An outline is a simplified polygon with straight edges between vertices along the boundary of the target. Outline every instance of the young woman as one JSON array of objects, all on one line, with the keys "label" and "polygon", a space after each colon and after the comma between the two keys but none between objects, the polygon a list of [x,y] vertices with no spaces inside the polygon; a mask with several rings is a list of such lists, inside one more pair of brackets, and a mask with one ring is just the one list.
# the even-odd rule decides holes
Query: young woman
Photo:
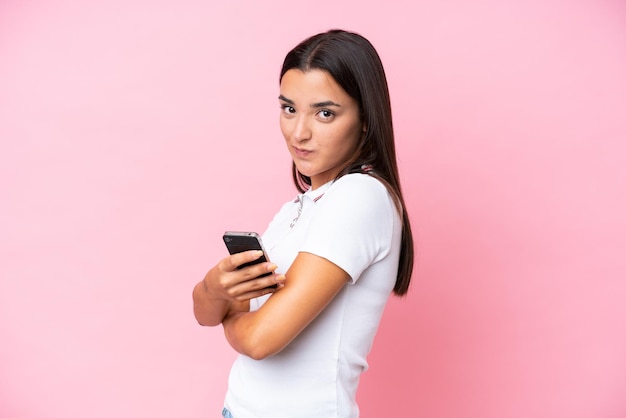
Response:
[{"label": "young woman", "polygon": [[401,191],[396,161],[389,94],[384,71],[378,55],[370,42],[358,34],[333,29],[306,39],[286,55],[280,76],[280,126],[293,161],[293,178],[300,195],[283,205],[262,237],[271,261],[239,270],[237,266],[261,257],[259,252],[251,251],[225,257],[194,287],[194,313],[200,324],[211,326],[222,324],[228,343],[241,354],[232,367],[222,416],[238,418],[358,417],[359,410],[355,400],[360,375],[367,367],[367,357],[389,294],[404,295],[408,290],[413,264],[413,241]]}]

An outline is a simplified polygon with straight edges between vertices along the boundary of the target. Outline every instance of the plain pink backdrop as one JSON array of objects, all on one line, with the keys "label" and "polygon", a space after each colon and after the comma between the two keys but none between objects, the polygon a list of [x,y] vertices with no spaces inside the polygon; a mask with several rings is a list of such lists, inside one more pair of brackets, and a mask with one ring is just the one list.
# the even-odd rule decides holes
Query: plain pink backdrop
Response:
[{"label": "plain pink backdrop", "polygon": [[362,417],[495,418],[623,418],[626,414],[626,8],[619,0],[542,1],[456,0],[401,2],[348,1],[335,3],[163,1],[2,1],[0,5],[0,410],[1,418],[88,417],[218,417],[233,353],[219,329],[198,327],[191,311],[191,288],[225,252],[219,236],[226,229],[262,230],[280,205],[295,194],[289,175],[290,162],[278,128],[278,72],[285,53],[305,36],[337,26],[361,32],[375,44],[386,66],[392,98],[402,181],[417,240],[417,265],[410,297],[390,301],[359,392]]}]

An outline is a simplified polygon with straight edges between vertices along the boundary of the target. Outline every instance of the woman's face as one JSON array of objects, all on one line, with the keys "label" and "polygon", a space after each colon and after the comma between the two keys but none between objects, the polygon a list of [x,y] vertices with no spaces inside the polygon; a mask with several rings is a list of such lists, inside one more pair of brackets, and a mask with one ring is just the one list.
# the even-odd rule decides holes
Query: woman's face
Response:
[{"label": "woman's face", "polygon": [[319,70],[302,71],[292,68],[284,74],[281,81],[279,101],[281,106],[280,127],[294,162],[299,172],[311,178],[311,185],[314,189],[335,178],[355,152],[359,141],[364,132],[364,125],[360,120],[358,103],[345,92],[327,72]]}]

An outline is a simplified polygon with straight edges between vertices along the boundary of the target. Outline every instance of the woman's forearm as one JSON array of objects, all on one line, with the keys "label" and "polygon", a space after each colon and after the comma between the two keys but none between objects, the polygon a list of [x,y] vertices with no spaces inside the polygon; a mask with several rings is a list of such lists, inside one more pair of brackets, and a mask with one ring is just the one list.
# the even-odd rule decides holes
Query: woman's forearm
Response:
[{"label": "woman's forearm", "polygon": [[227,340],[232,347],[238,352],[257,360],[263,359],[278,352],[282,347],[278,346],[276,341],[269,339],[266,330],[263,329],[258,322],[260,320],[258,311],[252,312],[230,312],[223,321],[224,332]]}]

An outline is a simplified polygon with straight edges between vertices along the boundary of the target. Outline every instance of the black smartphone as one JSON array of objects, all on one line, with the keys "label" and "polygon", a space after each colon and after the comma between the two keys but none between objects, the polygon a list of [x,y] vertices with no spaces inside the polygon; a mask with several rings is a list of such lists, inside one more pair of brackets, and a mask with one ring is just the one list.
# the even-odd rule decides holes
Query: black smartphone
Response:
[{"label": "black smartphone", "polygon": [[[263,251],[263,255],[259,258],[253,261],[238,266],[239,269],[252,265],[268,261],[269,259],[261,241],[261,237],[255,232],[246,232],[228,231],[224,233],[223,238],[225,244],[230,254],[234,254],[250,250],[259,250]],[[258,277],[264,277],[273,273],[269,272]]]}]

